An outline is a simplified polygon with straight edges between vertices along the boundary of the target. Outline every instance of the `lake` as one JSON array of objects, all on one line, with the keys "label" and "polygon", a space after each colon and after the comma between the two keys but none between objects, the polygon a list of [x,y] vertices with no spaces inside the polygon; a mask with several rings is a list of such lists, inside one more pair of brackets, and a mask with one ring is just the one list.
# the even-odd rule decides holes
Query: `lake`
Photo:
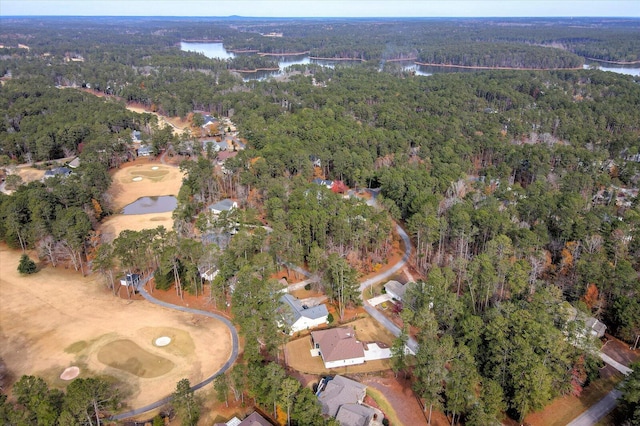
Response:
[{"label": "lake", "polygon": [[[320,60],[311,59],[308,55],[295,55],[291,56],[274,56],[273,58],[279,62],[279,71],[262,71],[254,73],[244,73],[244,80],[260,80],[272,76],[282,75],[285,68],[294,65],[302,65],[311,63],[332,68],[338,63],[348,63],[352,61],[342,61]],[[181,50],[201,53],[210,58],[215,59],[227,59],[235,57],[235,53],[227,51],[224,47],[222,43],[207,43],[181,42]],[[413,71],[416,75],[427,76],[437,73],[464,72],[476,72],[479,70],[449,67],[427,66],[418,66],[411,62],[407,62],[402,64],[404,70],[409,71]],[[627,75],[640,76],[640,64],[626,66],[600,62],[590,61],[584,65],[585,70],[594,66],[603,71],[608,71]]]},{"label": "lake", "polygon": [[173,196],[151,196],[149,197],[142,197],[130,204],[124,207],[122,214],[127,215],[131,215],[155,213],[161,213],[173,211],[177,206],[177,199]]}]

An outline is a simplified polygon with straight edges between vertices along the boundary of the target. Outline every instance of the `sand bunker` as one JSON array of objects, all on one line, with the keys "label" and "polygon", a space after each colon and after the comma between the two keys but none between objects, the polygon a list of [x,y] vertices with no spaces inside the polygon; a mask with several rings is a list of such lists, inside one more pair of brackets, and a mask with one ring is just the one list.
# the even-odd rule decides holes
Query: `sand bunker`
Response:
[{"label": "sand bunker", "polygon": [[65,369],[60,376],[60,379],[67,381],[74,379],[79,375],[80,371],[79,367],[75,366],[72,366]]},{"label": "sand bunker", "polygon": [[143,178],[138,176],[139,177],[135,177],[131,180],[135,182],[142,181]]},{"label": "sand bunker", "polygon": [[171,338],[167,336],[163,336],[158,338],[155,340],[155,345],[161,347],[167,346],[171,341]]}]

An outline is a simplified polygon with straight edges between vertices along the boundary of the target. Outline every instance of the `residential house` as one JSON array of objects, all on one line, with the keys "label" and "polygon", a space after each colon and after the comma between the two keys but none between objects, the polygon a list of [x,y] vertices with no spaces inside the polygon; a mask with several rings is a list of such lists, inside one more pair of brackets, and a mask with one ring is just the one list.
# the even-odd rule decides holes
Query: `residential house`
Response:
[{"label": "residential house", "polygon": [[141,132],[136,130],[133,130],[131,136],[133,144],[134,143],[141,143],[142,141]]},{"label": "residential house", "polygon": [[215,423],[214,426],[273,426],[271,423],[255,411],[241,421],[236,417],[234,417],[225,423]]},{"label": "residential house", "polygon": [[119,283],[123,286],[131,286],[136,287],[140,280],[140,275],[138,274],[126,274],[125,277],[121,278]]},{"label": "residential house", "polygon": [[389,280],[384,286],[385,292],[391,297],[399,301],[402,301],[407,289],[404,285],[399,282],[394,280]]},{"label": "residential house", "polygon": [[68,166],[73,169],[75,169],[79,167],[80,165],[80,157],[75,157],[72,161],[68,163]]},{"label": "residential house", "polygon": [[224,152],[219,152],[217,156],[217,162],[220,166],[224,165],[225,161],[230,158],[233,158],[238,155],[238,152],[232,151],[222,151]]},{"label": "residential house", "polygon": [[588,317],[585,321],[585,326],[587,330],[591,335],[595,337],[600,338],[604,337],[607,327],[604,323],[593,317]]},{"label": "residential house", "polygon": [[364,400],[366,393],[366,386],[362,384],[339,375],[332,378],[325,378],[326,384],[324,388],[319,394],[318,398],[322,408],[322,413],[335,418],[343,426],[382,426],[383,413],[379,410],[364,404]]},{"label": "residential house", "polygon": [[42,179],[46,179],[51,178],[57,176],[64,177],[68,177],[72,172],[72,170],[66,167],[59,167],[49,170],[46,171]]},{"label": "residential house", "polygon": [[239,208],[237,202],[230,199],[225,199],[217,202],[218,203],[211,204],[208,208],[213,214],[213,215],[217,216],[224,211],[228,212],[234,209]]},{"label": "residential house", "polygon": [[137,155],[140,157],[147,157],[152,155],[153,153],[153,149],[151,146],[145,145],[141,145],[137,150]]},{"label": "residential house", "polygon": [[596,318],[587,316],[585,313],[579,311],[567,302],[563,302],[561,305],[562,321],[567,325],[576,321],[581,321],[584,325],[582,333],[583,336],[592,336],[596,338],[600,338],[604,336],[607,326]]},{"label": "residential house", "polygon": [[317,178],[313,180],[313,183],[319,185],[323,185],[327,187],[329,189],[331,189],[334,183],[334,182],[330,180],[326,180],[318,178]]},{"label": "residential house", "polygon": [[282,323],[291,336],[296,332],[316,327],[324,324],[328,324],[328,310],[324,304],[317,305],[312,307],[302,304],[300,300],[289,294],[284,294],[280,299],[282,304],[279,310],[282,317]]},{"label": "residential house", "polygon": [[342,327],[325,330],[314,331],[310,333],[313,347],[323,359],[324,364],[327,369],[342,367],[361,364],[365,362],[364,345],[356,339],[353,327]]},{"label": "residential house", "polygon": [[342,376],[337,375],[327,382],[324,389],[320,394],[318,398],[322,408],[322,413],[335,418],[341,406],[348,404],[362,404],[366,395],[366,385],[357,382]]},{"label": "residential house", "polygon": [[202,140],[202,148],[205,152],[209,149],[210,149],[215,152],[216,152],[220,151],[220,147],[215,139],[210,139],[206,140]]}]

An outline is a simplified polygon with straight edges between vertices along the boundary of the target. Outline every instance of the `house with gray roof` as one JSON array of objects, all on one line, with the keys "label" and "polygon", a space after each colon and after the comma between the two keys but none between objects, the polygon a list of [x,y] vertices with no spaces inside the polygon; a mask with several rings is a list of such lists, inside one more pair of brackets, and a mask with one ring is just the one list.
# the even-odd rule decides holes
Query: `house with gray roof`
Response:
[{"label": "house with gray roof", "polygon": [[69,176],[72,172],[72,170],[66,167],[59,167],[49,170],[47,170],[44,174],[43,179],[46,179],[51,178],[57,176],[65,177]]},{"label": "house with gray roof", "polygon": [[228,212],[238,207],[237,202],[230,199],[225,199],[217,202],[217,203],[212,204],[207,208],[216,216],[224,211]]},{"label": "house with gray roof", "polygon": [[324,388],[319,394],[318,399],[321,405],[323,414],[328,416],[335,417],[338,422],[343,426],[382,426],[382,421],[385,415],[379,410],[364,404],[364,399],[366,395],[366,386],[355,381],[339,375],[332,378],[328,377],[323,380],[327,380]]},{"label": "house with gray roof", "polygon": [[328,311],[325,305],[321,304],[316,306],[310,307],[304,304],[298,299],[289,294],[285,294],[280,298],[281,306],[279,310],[282,320],[282,324],[291,336],[296,332],[316,327],[324,324],[328,324]]},{"label": "house with gray roof", "polygon": [[337,374],[333,379],[329,380],[323,390],[318,397],[318,399],[322,407],[322,413],[332,417],[336,417],[341,406],[348,404],[359,404],[363,403],[366,393],[366,385],[357,382]]}]

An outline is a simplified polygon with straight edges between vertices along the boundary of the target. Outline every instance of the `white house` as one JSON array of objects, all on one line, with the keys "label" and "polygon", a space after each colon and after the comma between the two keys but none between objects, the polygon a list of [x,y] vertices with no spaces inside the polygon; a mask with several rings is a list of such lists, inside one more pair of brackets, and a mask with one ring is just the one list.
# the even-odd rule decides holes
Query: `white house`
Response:
[{"label": "white house", "polygon": [[406,287],[399,282],[394,280],[389,280],[384,286],[386,293],[394,299],[402,302],[404,295],[406,291]]},{"label": "white house", "polygon": [[354,330],[351,326],[331,329],[315,331],[311,332],[311,336],[313,348],[319,353],[323,360],[325,368],[329,369],[361,364],[365,362],[365,353],[363,344],[356,339]]},{"label": "white house", "polygon": [[291,336],[296,332],[316,327],[328,323],[328,312],[326,306],[322,304],[312,307],[305,306],[297,299],[289,294],[285,294],[280,299],[282,305],[280,311],[282,318],[282,322]]},{"label": "white house", "polygon": [[207,208],[216,216],[224,211],[228,212],[234,209],[239,208],[237,202],[230,199],[225,199],[211,205]]}]

